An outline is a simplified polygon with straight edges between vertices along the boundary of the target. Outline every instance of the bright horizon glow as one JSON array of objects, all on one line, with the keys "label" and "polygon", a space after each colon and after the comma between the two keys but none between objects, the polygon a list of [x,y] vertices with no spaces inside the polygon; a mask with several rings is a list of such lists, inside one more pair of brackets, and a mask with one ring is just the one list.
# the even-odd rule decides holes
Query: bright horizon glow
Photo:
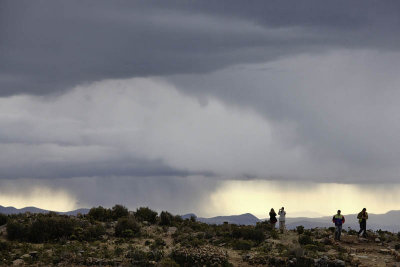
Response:
[{"label": "bright horizon glow", "polygon": [[5,192],[1,192],[0,197],[0,201],[1,205],[6,207],[10,206],[14,207],[18,209],[34,206],[34,207],[47,210],[63,212],[75,210],[76,208],[76,199],[70,194],[66,191],[62,190],[55,190],[50,188],[44,187],[35,187],[27,192],[23,191],[18,193],[14,192],[9,193]]},{"label": "bright horizon glow", "polygon": [[209,202],[203,206],[203,215],[209,217],[219,215],[231,215],[236,214],[251,213],[260,218],[266,218],[270,209],[273,208],[277,211],[283,206],[287,212],[287,217],[314,217],[329,216],[335,214],[338,209],[342,209],[342,214],[353,214],[359,212],[362,208],[366,207],[369,213],[383,214],[391,210],[396,210],[400,209],[400,185],[396,184],[378,185],[366,185],[326,183],[286,182],[259,180],[243,181],[229,180],[226,181],[210,195]]}]

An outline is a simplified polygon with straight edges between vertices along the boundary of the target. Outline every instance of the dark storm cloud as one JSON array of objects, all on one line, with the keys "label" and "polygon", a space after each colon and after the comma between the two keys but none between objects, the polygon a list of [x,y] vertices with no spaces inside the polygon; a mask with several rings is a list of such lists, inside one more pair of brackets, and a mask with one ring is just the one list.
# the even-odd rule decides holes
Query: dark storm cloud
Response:
[{"label": "dark storm cloud", "polygon": [[142,76],[208,72],[233,64],[247,62],[260,62],[302,52],[316,52],[334,47],[392,49],[400,47],[400,35],[396,34],[400,26],[398,13],[400,9],[397,1],[337,1],[328,3],[319,1],[296,2],[292,1],[254,1],[247,3],[240,1],[83,1],[0,1],[0,94],[7,95],[23,93],[32,94],[42,94],[60,91],[81,83],[110,78],[122,78]]}]

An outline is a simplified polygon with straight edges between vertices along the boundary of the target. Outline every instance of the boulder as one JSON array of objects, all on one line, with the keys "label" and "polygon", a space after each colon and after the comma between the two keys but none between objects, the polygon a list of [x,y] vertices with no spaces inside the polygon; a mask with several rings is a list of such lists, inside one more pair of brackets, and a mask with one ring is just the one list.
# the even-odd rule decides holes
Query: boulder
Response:
[{"label": "boulder", "polygon": [[24,265],[24,260],[20,259],[17,259],[13,261],[12,264],[14,266],[20,266]]}]

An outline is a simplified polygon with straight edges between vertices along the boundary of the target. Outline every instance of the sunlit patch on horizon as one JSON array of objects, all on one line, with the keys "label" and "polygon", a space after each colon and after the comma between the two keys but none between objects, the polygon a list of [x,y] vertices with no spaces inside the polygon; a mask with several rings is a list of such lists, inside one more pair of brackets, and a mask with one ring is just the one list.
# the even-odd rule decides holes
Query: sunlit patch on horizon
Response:
[{"label": "sunlit patch on horizon", "polygon": [[210,196],[209,200],[203,207],[204,216],[227,215],[240,214],[249,212],[260,218],[266,218],[268,213],[271,208],[277,210],[284,205],[289,217],[317,217],[331,215],[341,208],[343,214],[352,214],[358,212],[365,206],[370,213],[382,214],[392,210],[396,210],[400,209],[400,184],[374,185],[364,185],[328,183],[286,182],[259,180],[243,181],[229,180],[223,182]]},{"label": "sunlit patch on horizon", "polygon": [[25,189],[22,191],[18,192],[15,190],[11,190],[8,192],[3,188],[0,195],[0,205],[5,206],[11,206],[17,208],[22,208],[32,206],[43,209],[48,210],[65,212],[63,211],[70,211],[76,209],[76,201],[75,197],[68,192],[64,190],[60,189],[54,189],[46,187],[40,186],[35,186],[30,189]]}]

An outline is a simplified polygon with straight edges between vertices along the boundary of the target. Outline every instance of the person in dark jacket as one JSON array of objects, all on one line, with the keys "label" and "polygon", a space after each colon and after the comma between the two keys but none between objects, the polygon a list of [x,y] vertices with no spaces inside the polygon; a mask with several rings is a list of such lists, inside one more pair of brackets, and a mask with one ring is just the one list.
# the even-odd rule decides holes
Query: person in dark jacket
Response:
[{"label": "person in dark jacket", "polygon": [[336,215],[333,216],[332,221],[335,225],[335,240],[341,241],[340,240],[341,236],[342,226],[345,221],[345,219],[343,215],[341,215],[341,210],[338,210]]},{"label": "person in dark jacket", "polygon": [[276,217],[277,215],[273,208],[272,208],[270,212],[269,213],[270,218],[270,222],[273,228],[274,229],[275,229],[275,225],[277,221]]},{"label": "person in dark jacket", "polygon": [[366,222],[368,218],[368,213],[366,212],[366,208],[362,208],[364,209],[359,213],[357,217],[359,221],[360,227],[360,231],[358,233],[358,237],[363,231],[363,237],[365,238],[367,237],[366,226]]}]

